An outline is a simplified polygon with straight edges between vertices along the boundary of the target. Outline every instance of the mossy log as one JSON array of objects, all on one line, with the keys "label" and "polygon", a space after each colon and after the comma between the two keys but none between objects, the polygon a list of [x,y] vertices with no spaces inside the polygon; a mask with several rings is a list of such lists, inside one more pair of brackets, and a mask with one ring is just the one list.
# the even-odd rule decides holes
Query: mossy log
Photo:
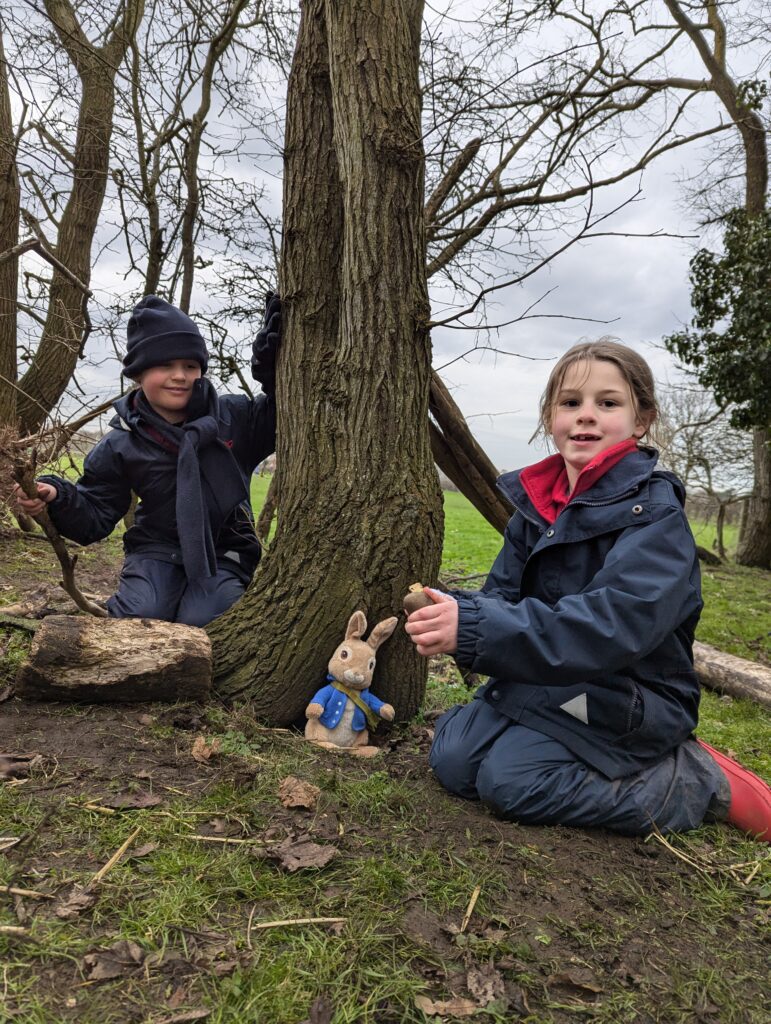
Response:
[{"label": "mossy log", "polygon": [[696,671],[703,686],[731,696],[753,700],[771,708],[771,668],[761,663],[750,661],[718,650],[704,643],[694,642],[694,658]]},{"label": "mossy log", "polygon": [[36,632],[28,658],[19,668],[16,681],[16,695],[27,699],[98,702],[124,702],[198,700],[205,699],[210,692],[212,669],[211,643],[203,629],[149,619],[100,619],[61,615],[45,618]]}]

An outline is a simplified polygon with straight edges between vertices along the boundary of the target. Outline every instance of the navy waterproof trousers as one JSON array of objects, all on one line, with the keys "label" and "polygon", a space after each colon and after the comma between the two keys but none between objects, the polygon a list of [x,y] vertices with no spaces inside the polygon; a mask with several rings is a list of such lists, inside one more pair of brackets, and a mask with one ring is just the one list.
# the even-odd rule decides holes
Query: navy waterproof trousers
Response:
[{"label": "navy waterproof trousers", "polygon": [[467,799],[479,799],[504,818],[527,824],[561,824],[576,827],[604,827],[626,835],[646,835],[655,825],[662,833],[696,828],[705,818],[724,819],[730,802],[730,789],[727,779],[712,757],[690,738],[662,760],[628,777],[612,780],[585,764],[560,742],[511,720],[478,698],[468,704],[454,707],[437,720],[429,764],[445,789]]},{"label": "navy waterproof trousers", "polygon": [[116,618],[149,618],[203,627],[225,611],[241,597],[248,585],[242,572],[219,561],[215,576],[189,582],[182,566],[137,554],[128,554],[121,572],[117,592],[106,602],[109,615]]}]

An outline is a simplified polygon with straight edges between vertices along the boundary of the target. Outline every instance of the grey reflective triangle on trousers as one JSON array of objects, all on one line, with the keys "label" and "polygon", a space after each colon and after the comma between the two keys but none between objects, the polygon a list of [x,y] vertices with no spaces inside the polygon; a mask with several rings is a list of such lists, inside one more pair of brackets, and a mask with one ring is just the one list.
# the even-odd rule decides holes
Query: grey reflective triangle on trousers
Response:
[{"label": "grey reflective triangle on trousers", "polygon": [[581,721],[585,724],[588,724],[587,694],[583,693],[560,706],[560,709]]}]

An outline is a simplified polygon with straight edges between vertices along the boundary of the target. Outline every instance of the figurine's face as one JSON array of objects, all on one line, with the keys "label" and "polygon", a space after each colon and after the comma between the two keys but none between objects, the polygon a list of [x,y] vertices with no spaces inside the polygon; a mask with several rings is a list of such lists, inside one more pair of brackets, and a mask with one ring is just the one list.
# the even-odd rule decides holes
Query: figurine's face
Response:
[{"label": "figurine's face", "polygon": [[354,639],[348,639],[338,647],[328,665],[328,671],[337,680],[351,689],[362,690],[367,689],[371,683],[376,663],[376,659],[372,649],[364,642]]}]

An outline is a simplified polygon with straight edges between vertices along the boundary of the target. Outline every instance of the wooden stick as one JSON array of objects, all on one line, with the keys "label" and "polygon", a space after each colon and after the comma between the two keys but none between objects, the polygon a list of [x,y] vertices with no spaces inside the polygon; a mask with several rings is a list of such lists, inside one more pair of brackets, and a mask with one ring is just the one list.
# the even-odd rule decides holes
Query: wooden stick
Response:
[{"label": "wooden stick", "polygon": [[221,837],[196,834],[184,837],[185,838],[201,841],[217,843],[239,845],[243,844],[250,845],[266,845],[266,842],[253,839],[243,839],[231,837]]},{"label": "wooden stick", "polygon": [[249,915],[247,927],[246,937],[246,941],[248,949],[252,950],[251,936],[252,922],[257,907],[256,903],[252,908]]},{"label": "wooden stick", "polygon": [[82,805],[83,808],[104,815],[113,815],[117,813],[115,809],[102,806],[102,805],[91,803],[87,803]]},{"label": "wooden stick", "polygon": [[25,928],[17,926],[0,926],[0,935],[19,936],[25,936],[29,934],[29,930]]},{"label": "wooden stick", "polygon": [[[70,556],[65,543],[49,516],[48,511],[44,508],[39,514],[32,517],[42,528],[52,546],[61,566],[63,578],[60,585],[80,609],[97,617],[107,617],[106,609],[87,598],[79,589],[75,581],[75,569],[77,562],[77,555]],[[32,463],[17,460],[11,474],[28,498],[37,498],[37,488],[34,477],[34,467]]]},{"label": "wooden stick", "polygon": [[463,933],[468,925],[481,891],[481,885],[477,885],[473,891],[460,927],[460,932]]},{"label": "wooden stick", "polygon": [[39,899],[55,899],[53,895],[35,890],[29,890],[6,885],[0,885],[0,892],[25,897]]},{"label": "wooden stick", "polygon": [[348,919],[343,917],[320,917],[312,918],[301,918],[271,921],[251,925],[250,930],[254,931],[261,930],[265,930],[280,927],[313,924],[322,924],[343,923]]},{"label": "wooden stick", "polygon": [[131,844],[140,833],[141,829],[139,826],[118,849],[110,858],[106,863],[93,877],[89,883],[85,886],[85,890],[88,891],[101,881],[112,868],[121,858]]}]

